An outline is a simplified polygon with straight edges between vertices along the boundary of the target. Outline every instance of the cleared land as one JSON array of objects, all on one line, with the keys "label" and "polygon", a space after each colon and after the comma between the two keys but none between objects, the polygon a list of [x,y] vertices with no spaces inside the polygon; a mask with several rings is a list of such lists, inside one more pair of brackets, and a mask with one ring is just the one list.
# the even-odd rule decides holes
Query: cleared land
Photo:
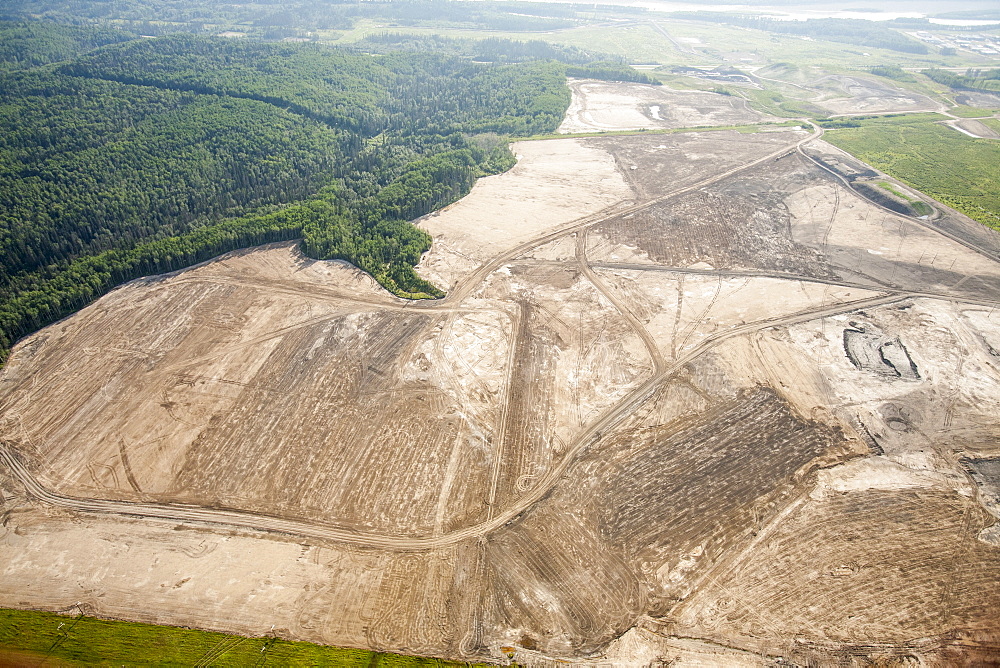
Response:
[{"label": "cleared land", "polygon": [[638,85],[627,85],[591,80],[573,80],[570,85],[573,97],[565,119],[559,128],[559,132],[565,133],[612,130],[661,129],[704,126],[717,126],[747,124],[777,119],[751,110],[742,98],[697,91],[675,91],[666,86]]},{"label": "cleared land", "polygon": [[810,84],[810,88],[814,88],[823,92],[809,100],[834,115],[864,114],[894,112],[937,111],[940,105],[926,96],[915,93],[890,84],[884,80],[838,75],[830,75]]},{"label": "cleared land", "polygon": [[[19,344],[0,376],[0,603],[156,622],[405,653],[541,665],[557,659],[628,666],[674,659],[678,665],[768,665],[777,660],[854,665],[908,657],[933,665],[989,659],[1000,643],[996,518],[1000,443],[999,235],[943,208],[933,220],[904,215],[860,195],[856,178],[868,170],[804,129],[748,134],[727,131],[524,142],[517,169],[480,182],[467,198],[421,222],[436,239],[420,270],[450,289],[445,300],[412,303],[390,297],[346,264],[306,260],[288,243],[232,254],[177,274],[134,282]],[[626,126],[650,87],[616,85]]]},{"label": "cleared land", "polygon": [[[965,119],[950,124],[967,134],[977,138],[996,139],[1000,139],[1000,132],[981,120]],[[988,121],[991,119],[984,119]]]},{"label": "cleared land", "polygon": [[479,179],[469,196],[441,210],[419,219],[418,224],[434,237],[433,245],[417,268],[421,276],[446,289],[455,286],[459,280],[500,253],[581,218],[631,199],[634,195],[615,163],[614,157],[594,143],[575,139],[540,142],[518,142],[511,147],[520,162],[505,174]]}]

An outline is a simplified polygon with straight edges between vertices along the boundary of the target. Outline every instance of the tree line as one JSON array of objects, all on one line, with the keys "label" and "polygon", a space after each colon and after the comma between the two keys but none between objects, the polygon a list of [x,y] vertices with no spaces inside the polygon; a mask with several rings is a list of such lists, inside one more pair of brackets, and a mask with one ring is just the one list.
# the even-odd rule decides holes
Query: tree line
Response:
[{"label": "tree line", "polygon": [[345,259],[366,270],[390,291],[405,297],[439,297],[442,293],[412,271],[431,243],[427,234],[407,222],[465,195],[479,176],[505,170],[515,162],[507,147],[507,136],[553,132],[570,102],[562,63],[535,61],[522,64],[480,64],[445,54],[397,53],[373,56],[313,45],[264,44],[178,35],[158,39],[111,44],[62,65],[0,74],[0,117],[6,129],[0,143],[0,350],[6,351],[16,339],[83,306],[125,280],[185,267],[233,249],[272,241],[301,238],[305,252],[319,259]]},{"label": "tree line", "polygon": [[118,29],[109,27],[64,25],[45,21],[0,21],[0,70],[26,69],[69,59],[101,46],[135,39],[137,35]]},{"label": "tree line", "polygon": [[954,90],[976,91],[997,94],[1000,90],[1000,86],[994,83],[1000,79],[1000,69],[985,70],[979,69],[968,69],[964,75],[949,71],[933,68],[924,70],[921,73],[937,83],[945,85]]}]

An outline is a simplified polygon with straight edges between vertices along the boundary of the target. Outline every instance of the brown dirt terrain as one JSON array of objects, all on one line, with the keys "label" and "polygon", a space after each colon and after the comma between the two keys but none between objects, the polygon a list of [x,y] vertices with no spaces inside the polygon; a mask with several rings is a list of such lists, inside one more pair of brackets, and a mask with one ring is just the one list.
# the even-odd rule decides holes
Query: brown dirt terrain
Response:
[{"label": "brown dirt terrain", "polygon": [[964,119],[953,122],[955,126],[976,137],[994,139],[1000,139],[1000,133],[989,126],[978,120],[972,119]]},{"label": "brown dirt terrain", "polygon": [[[480,182],[467,198],[421,222],[436,239],[420,270],[450,289],[442,301],[408,302],[393,298],[347,264],[306,260],[288,243],[231,254],[176,274],[136,281],[18,344],[0,379],[0,605],[60,610],[77,603],[92,614],[444,657],[542,665],[563,661],[592,665],[873,665],[989,665],[1000,650],[999,591],[1000,407],[1000,238],[944,211],[933,221],[899,215],[861,197],[821,157],[833,150],[805,131],[746,134],[724,132],[524,142],[517,169]],[[645,86],[616,85],[617,102],[594,98],[625,125],[650,98]]]},{"label": "brown dirt terrain", "polygon": [[743,98],[700,91],[675,90],[665,86],[619,83],[591,80],[571,80],[570,85],[573,97],[565,119],[557,131],[565,133],[617,130],[662,129],[707,126],[742,125],[779,119],[751,110]]}]

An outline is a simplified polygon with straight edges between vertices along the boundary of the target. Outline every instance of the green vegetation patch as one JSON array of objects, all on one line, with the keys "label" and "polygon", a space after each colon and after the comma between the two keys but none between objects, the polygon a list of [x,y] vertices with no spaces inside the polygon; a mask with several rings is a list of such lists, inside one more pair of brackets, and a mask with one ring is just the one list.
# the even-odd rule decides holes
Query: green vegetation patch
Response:
[{"label": "green vegetation patch", "polygon": [[916,81],[915,77],[901,68],[897,63],[892,65],[877,65],[870,68],[870,72],[874,75],[892,79],[896,81],[907,82],[912,82]]},{"label": "green vegetation patch", "polygon": [[180,269],[224,252],[264,242],[302,238],[304,252],[317,259],[344,259],[367,271],[388,291],[406,298],[440,297],[444,293],[415,274],[413,267],[430,245],[430,236],[407,221],[451,203],[468,192],[478,177],[507,170],[514,162],[506,138],[554,131],[570,102],[563,63],[484,64],[442,54],[392,53],[378,57],[315,44],[276,44],[174,35],[108,45],[64,65],[0,74],[0,119],[5,127],[0,154],[0,360],[16,339],[80,308],[118,284],[151,273]]},{"label": "green vegetation patch", "polygon": [[812,104],[788,97],[773,88],[765,89],[748,89],[740,90],[739,94],[747,100],[751,107],[758,111],[775,116],[789,118],[798,118],[814,116],[818,113],[823,113],[820,109]]},{"label": "green vegetation patch", "polygon": [[921,216],[931,214],[933,211],[929,205],[922,201],[911,197],[901,192],[890,183],[883,181],[877,183],[877,186],[891,193],[909,204],[911,208],[916,214]]},{"label": "green vegetation patch", "polygon": [[916,115],[861,119],[858,127],[828,129],[824,139],[899,180],[986,225],[1000,230],[1000,141],[974,139],[934,122],[941,116],[934,114],[914,114]]},{"label": "green vegetation patch", "polygon": [[953,90],[959,90],[993,92],[1000,91],[1000,69],[985,70],[975,69],[968,69],[965,74],[958,74],[950,71],[932,68],[920,72],[925,76],[935,82],[949,87]]},{"label": "green vegetation patch", "polygon": [[61,25],[53,22],[33,21],[0,21],[0,70],[10,70],[25,69],[45,64],[67,60],[101,46],[135,39],[136,35],[110,27],[89,27]]},{"label": "green vegetation patch", "polygon": [[933,112],[925,112],[916,114],[861,115],[857,116],[830,118],[820,118],[814,119],[816,124],[826,129],[859,128],[876,121],[879,125],[902,125],[906,126],[921,122],[934,122],[948,119],[943,115]]},{"label": "green vegetation patch", "polygon": [[994,118],[989,118],[987,119],[983,119],[979,122],[981,122],[988,127],[999,133],[1000,133],[1000,119]]},{"label": "green vegetation patch", "polygon": [[993,116],[1000,110],[977,107],[960,106],[962,105],[949,109],[948,112],[953,115],[964,118],[980,118]]},{"label": "green vegetation patch", "polygon": [[248,638],[220,633],[139,623],[106,620],[80,615],[70,616],[38,611],[0,610],[0,664],[26,665],[56,664],[71,665],[244,666],[455,666],[482,665],[318,645],[271,638]]}]

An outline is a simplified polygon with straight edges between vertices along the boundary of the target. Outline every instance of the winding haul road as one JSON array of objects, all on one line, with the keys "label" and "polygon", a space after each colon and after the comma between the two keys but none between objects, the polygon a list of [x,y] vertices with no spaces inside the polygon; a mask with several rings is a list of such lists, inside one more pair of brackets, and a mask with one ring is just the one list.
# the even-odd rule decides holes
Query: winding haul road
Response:
[{"label": "winding haul road", "polygon": [[[250,512],[172,503],[151,503],[68,496],[54,491],[40,482],[9,443],[0,443],[0,461],[23,486],[28,495],[46,504],[81,512],[242,529],[290,536],[308,541],[331,542],[396,551],[418,551],[446,547],[469,539],[480,538],[518,518],[549,494],[578,456],[644,402],[668,379],[687,364],[731,338],[774,327],[794,324],[915,297],[956,298],[952,296],[915,292],[885,291],[873,297],[807,309],[783,316],[737,326],[705,336],[696,346],[676,359],[666,360],[648,331],[594,272],[586,256],[586,236],[577,236],[577,263],[582,273],[620,312],[644,343],[653,364],[652,374],[617,404],[606,411],[574,440],[561,460],[536,480],[535,484],[506,509],[493,509],[488,520],[447,533],[423,537],[411,537],[365,533],[334,525],[290,519]],[[812,135],[748,163],[653,199],[625,206],[617,205],[577,220],[506,251],[479,267],[457,285],[446,298],[433,302],[418,302],[404,308],[448,312],[465,311],[460,305],[497,269],[534,248],[625,214],[641,210],[715,183],[742,171],[801,149],[803,144],[823,136],[823,130],[814,125]],[[665,270],[659,266],[624,265],[620,268]],[[374,306],[393,308],[393,304],[370,301]],[[676,272],[705,273],[699,270],[669,269]],[[873,287],[825,281],[846,287]],[[775,278],[800,279],[789,275],[774,275]],[[985,303],[977,300],[961,300],[973,303]],[[599,264],[610,268],[619,265]]]}]

